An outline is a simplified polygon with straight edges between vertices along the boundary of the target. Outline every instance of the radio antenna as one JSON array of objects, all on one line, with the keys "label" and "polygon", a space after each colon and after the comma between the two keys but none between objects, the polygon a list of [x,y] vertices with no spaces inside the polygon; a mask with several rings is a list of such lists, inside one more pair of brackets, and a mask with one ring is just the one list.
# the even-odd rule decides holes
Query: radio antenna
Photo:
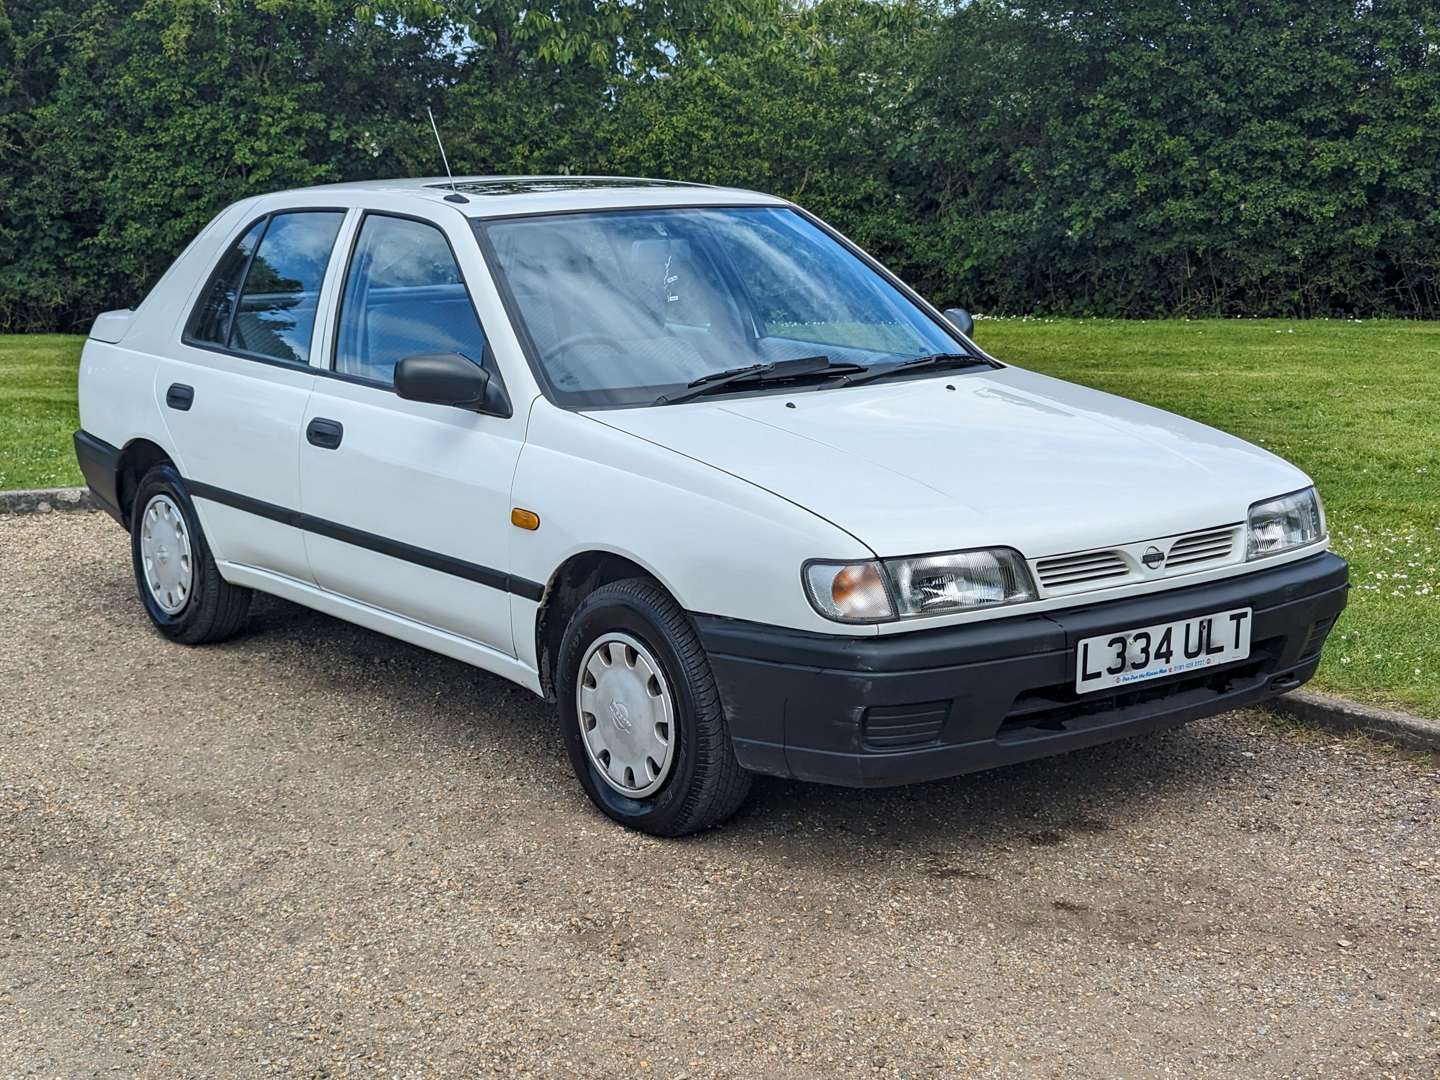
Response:
[{"label": "radio antenna", "polygon": [[441,155],[445,170],[453,193],[456,190],[455,182],[448,163],[448,159],[431,109],[427,105],[427,112]]}]

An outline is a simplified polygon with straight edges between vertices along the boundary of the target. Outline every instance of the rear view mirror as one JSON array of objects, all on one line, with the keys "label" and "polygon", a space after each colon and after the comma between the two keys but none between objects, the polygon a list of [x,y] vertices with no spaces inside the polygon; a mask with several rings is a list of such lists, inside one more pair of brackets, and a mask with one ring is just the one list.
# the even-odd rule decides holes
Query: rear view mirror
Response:
[{"label": "rear view mirror", "polygon": [[956,307],[945,309],[944,315],[960,332],[968,337],[973,336],[974,321],[969,312],[962,308]]},{"label": "rear view mirror", "polygon": [[466,408],[503,417],[511,416],[510,402],[503,389],[485,369],[457,352],[413,355],[400,360],[395,367],[394,381],[396,392],[402,399]]}]

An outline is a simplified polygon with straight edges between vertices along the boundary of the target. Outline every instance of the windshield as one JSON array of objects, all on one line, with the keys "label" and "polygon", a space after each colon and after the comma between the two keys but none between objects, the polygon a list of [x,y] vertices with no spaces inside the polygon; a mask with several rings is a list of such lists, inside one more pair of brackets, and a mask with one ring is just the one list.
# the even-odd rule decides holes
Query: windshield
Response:
[{"label": "windshield", "polygon": [[[556,402],[572,407],[648,404],[705,376],[743,366],[822,356],[836,364],[869,366],[939,353],[963,351],[963,346],[901,292],[828,233],[794,210],[773,207],[605,211],[476,221],[475,226],[530,341],[542,376]],[[754,390],[738,383],[725,389]]]}]

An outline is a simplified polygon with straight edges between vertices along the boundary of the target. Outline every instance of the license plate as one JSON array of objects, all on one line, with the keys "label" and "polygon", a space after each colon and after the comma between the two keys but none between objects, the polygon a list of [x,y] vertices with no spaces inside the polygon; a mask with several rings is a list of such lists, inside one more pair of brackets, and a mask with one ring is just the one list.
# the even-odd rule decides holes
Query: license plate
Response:
[{"label": "license plate", "polygon": [[1076,692],[1082,694],[1195,670],[1243,659],[1250,654],[1252,609],[1243,608],[1082,639],[1077,649]]}]

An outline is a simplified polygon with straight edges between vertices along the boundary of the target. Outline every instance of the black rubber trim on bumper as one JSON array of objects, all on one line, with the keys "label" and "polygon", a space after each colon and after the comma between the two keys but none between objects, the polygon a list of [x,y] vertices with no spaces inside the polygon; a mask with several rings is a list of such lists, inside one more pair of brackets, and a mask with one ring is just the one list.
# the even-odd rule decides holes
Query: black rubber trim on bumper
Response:
[{"label": "black rubber trim on bumper", "polygon": [[124,515],[119,505],[118,488],[119,465],[122,451],[82,430],[74,432],[74,444],[78,466],[93,496],[108,514],[124,525]]},{"label": "black rubber trim on bumper", "polygon": [[[819,634],[703,615],[694,616],[725,702],[738,757],[748,769],[772,774],[852,786],[883,786],[942,778],[1161,729],[1263,700],[1308,681],[1318,664],[1320,647],[1347,599],[1347,566],[1341,558],[1326,552],[1292,563],[1155,594],[933,630],[865,637]],[[1252,655],[1245,661],[1084,696],[1073,694],[1076,644],[1085,637],[1245,606],[1253,608]],[[930,745],[889,748],[866,739],[867,709],[938,708],[949,714]]]}]

